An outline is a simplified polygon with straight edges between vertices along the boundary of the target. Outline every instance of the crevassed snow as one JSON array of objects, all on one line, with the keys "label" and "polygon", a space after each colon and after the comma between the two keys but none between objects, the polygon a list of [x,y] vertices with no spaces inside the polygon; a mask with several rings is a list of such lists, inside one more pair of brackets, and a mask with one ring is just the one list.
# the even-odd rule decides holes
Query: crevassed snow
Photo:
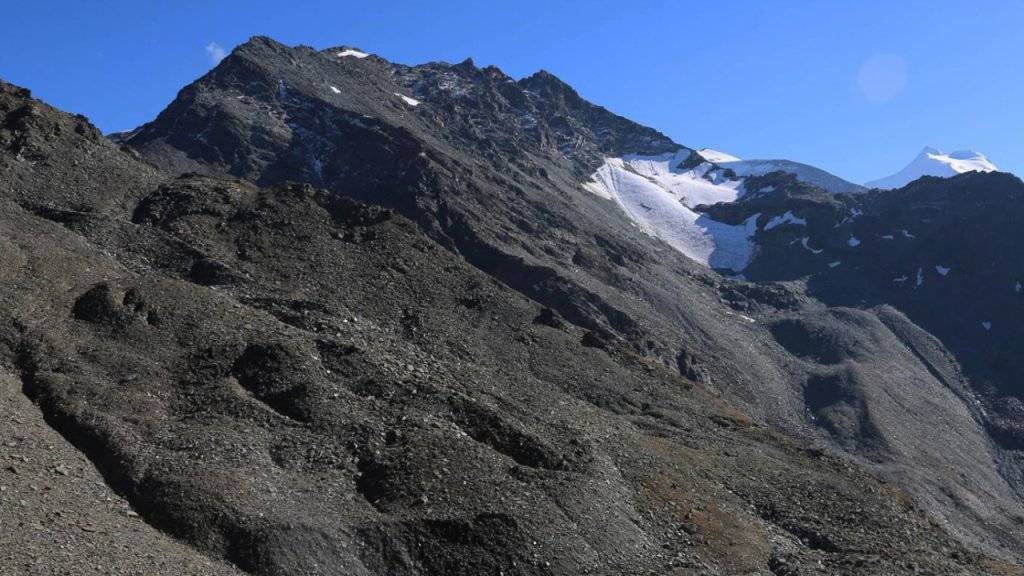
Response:
[{"label": "crevassed snow", "polygon": [[943,276],[944,276],[948,275],[952,268],[940,266],[935,266],[935,269],[937,273]]},{"label": "crevassed snow", "polygon": [[699,155],[709,162],[716,163],[733,162],[740,161],[740,158],[727,153],[708,148],[703,148],[697,151]]},{"label": "crevassed snow", "polygon": [[340,94],[342,92],[338,88],[332,85],[333,86],[330,86],[331,91],[336,94]]},{"label": "crevassed snow", "polygon": [[353,57],[361,59],[369,56],[369,54],[361,51],[349,48],[341,51],[336,54],[337,57]]},{"label": "crevassed snow", "polygon": [[682,149],[676,152],[653,156],[628,155],[622,158],[608,158],[584,187],[596,195],[616,201],[624,211],[643,231],[662,240],[691,259],[714,268],[741,271],[748,265],[754,251],[752,236],[756,233],[757,213],[738,225],[725,224],[693,210],[696,205],[735,201],[739,194],[740,181],[729,181],[715,184],[703,178],[713,166],[706,163],[689,170],[680,170],[679,165],[689,157],[690,150]]},{"label": "crevassed snow", "polygon": [[855,237],[851,236],[847,241],[848,246],[852,247],[856,247],[860,245],[861,241]]},{"label": "crevassed snow", "polygon": [[396,92],[394,95],[400,98],[407,104],[414,107],[419,105],[420,101],[415,99]]},{"label": "crevassed snow", "polygon": [[763,230],[767,231],[784,224],[801,225],[806,225],[806,220],[795,216],[791,211],[787,211],[783,215],[774,217],[764,226]]},{"label": "crevassed snow", "polygon": [[885,189],[899,188],[924,176],[950,177],[959,174],[972,171],[989,172],[999,169],[982,154],[972,151],[959,151],[945,154],[933,148],[926,147],[913,161],[901,170],[893,175],[866,183],[866,187]]}]

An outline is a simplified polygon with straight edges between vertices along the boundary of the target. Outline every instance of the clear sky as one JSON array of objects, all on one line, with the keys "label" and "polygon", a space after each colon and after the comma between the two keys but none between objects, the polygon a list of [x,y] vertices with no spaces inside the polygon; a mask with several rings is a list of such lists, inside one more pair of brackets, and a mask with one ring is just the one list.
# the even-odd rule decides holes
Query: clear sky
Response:
[{"label": "clear sky", "polygon": [[546,68],[574,86],[585,97],[629,118],[657,128],[687,146],[716,148],[744,158],[786,158],[814,164],[858,183],[897,171],[927,144],[943,150],[974,149],[987,154],[1000,168],[1024,175],[1024,1],[847,2],[824,1],[630,2],[576,1],[456,2],[248,0],[165,1],[39,0],[5,3],[0,38],[0,78],[31,88],[34,94],[63,109],[87,115],[105,132],[129,129],[155,116],[182,86],[209,70],[218,54],[254,35],[269,35],[285,43],[322,47],[349,44],[408,65],[433,60],[460,61],[471,55],[478,65],[494,64],[516,78]]}]

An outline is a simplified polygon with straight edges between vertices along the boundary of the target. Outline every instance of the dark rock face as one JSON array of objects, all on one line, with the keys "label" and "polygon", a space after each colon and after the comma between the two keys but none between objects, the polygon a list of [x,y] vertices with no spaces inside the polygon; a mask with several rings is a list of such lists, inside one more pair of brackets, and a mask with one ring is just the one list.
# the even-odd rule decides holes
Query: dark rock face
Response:
[{"label": "dark rock face", "polygon": [[[984,423],[956,363],[942,345],[893,308],[823,299],[813,281],[753,284],[720,278],[630,227],[614,206],[579,187],[604,156],[676,150],[670,140],[589,103],[548,73],[515,82],[494,68],[440,64],[410,67],[281,45],[260,37],[241,47],[207,76],[185,89],[160,118],[123,139],[163,172],[11,86],[0,91],[0,257],[0,359],[54,426],[77,445],[149,524],[255,574],[523,574],[804,573],[819,569],[845,574],[982,573],[1013,569],[963,547],[953,536],[1009,560],[1020,540],[1018,497],[995,464]],[[708,210],[769,210],[776,206],[833,218],[853,203],[807,187],[793,193]],[[843,458],[803,447],[809,437],[844,452]],[[811,263],[796,258],[781,280],[799,279]],[[766,242],[755,268],[775,244]]]}]

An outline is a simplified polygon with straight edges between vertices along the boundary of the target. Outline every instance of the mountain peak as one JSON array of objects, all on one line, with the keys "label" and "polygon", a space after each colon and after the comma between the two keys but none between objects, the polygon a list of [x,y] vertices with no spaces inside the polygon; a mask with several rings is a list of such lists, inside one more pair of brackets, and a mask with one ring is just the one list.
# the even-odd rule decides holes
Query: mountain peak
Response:
[{"label": "mountain peak", "polygon": [[865,185],[871,188],[888,189],[900,188],[913,181],[924,176],[949,177],[971,171],[986,172],[999,170],[985,155],[971,150],[961,150],[946,154],[935,148],[926,146],[918,156],[899,172],[887,177],[868,182]]}]

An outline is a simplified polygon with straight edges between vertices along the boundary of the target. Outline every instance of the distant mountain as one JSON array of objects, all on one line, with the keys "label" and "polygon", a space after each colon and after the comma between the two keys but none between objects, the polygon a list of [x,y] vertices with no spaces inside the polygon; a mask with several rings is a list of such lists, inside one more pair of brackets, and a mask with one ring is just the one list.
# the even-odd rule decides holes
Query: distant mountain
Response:
[{"label": "distant mountain", "polygon": [[898,172],[890,176],[868,182],[864,185],[870,188],[887,189],[899,188],[924,176],[949,177],[968,172],[989,172],[998,171],[997,167],[982,154],[974,151],[957,151],[947,154],[930,147],[925,147],[911,163]]}]

